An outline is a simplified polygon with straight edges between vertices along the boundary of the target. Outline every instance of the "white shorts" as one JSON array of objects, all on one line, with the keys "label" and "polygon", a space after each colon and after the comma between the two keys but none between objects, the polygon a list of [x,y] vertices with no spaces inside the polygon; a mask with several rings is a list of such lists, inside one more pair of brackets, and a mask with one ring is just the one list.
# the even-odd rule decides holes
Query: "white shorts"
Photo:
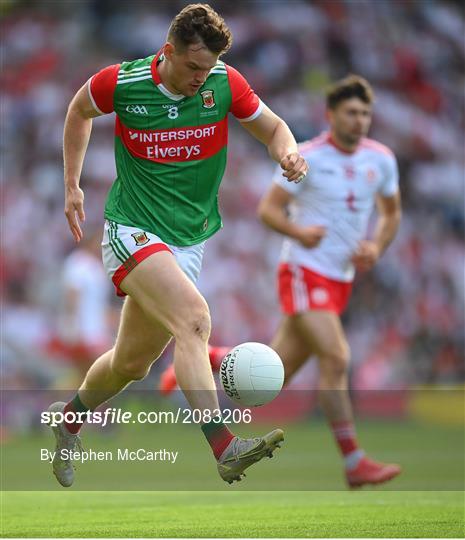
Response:
[{"label": "white shorts", "polygon": [[137,265],[149,256],[160,251],[168,251],[174,255],[179,266],[193,283],[197,281],[201,268],[205,242],[190,246],[182,247],[166,244],[156,235],[137,228],[122,225],[112,221],[106,220],[104,228],[104,233],[102,243],[102,256],[105,269],[115,286],[117,296],[127,296],[120,288],[121,282]]}]

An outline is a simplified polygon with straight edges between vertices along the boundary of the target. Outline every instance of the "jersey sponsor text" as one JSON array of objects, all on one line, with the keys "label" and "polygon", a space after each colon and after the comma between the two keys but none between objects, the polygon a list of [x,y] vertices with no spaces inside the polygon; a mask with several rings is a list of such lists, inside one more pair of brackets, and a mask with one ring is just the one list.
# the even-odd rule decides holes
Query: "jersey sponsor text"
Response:
[{"label": "jersey sponsor text", "polygon": [[119,132],[124,144],[131,154],[137,157],[154,161],[185,161],[208,158],[220,150],[227,142],[227,121],[224,119],[219,122],[198,127],[179,128],[160,130],[139,130],[132,128],[128,128],[119,121]]}]

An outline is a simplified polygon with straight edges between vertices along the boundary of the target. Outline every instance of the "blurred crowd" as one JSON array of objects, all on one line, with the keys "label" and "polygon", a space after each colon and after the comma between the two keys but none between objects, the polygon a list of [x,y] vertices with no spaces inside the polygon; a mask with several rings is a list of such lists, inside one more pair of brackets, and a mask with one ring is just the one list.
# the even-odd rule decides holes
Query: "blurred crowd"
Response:
[{"label": "blurred crowd", "polygon": [[[392,147],[399,161],[404,213],[398,236],[374,271],[357,277],[354,294],[345,318],[353,359],[352,381],[357,388],[387,388],[426,383],[452,383],[464,380],[464,108],[464,20],[460,2],[444,1],[331,0],[246,1],[210,3],[224,16],[234,35],[233,47],[223,59],[240,70],[263,100],[288,122],[299,141],[311,138],[324,129],[324,89],[330,82],[351,72],[364,76],[373,84],[377,98],[371,136]],[[163,44],[170,20],[187,1],[38,1],[34,2],[2,1],[1,132],[2,208],[3,374],[9,387],[50,386],[74,368],[58,360],[70,354],[71,324],[66,323],[66,310],[73,301],[66,292],[66,280],[76,250],[63,214],[62,131],[66,108],[73,94],[92,74],[107,65],[152,54]],[[219,195],[225,227],[208,244],[199,286],[211,306],[214,343],[232,345],[249,340],[269,342],[279,318],[274,275],[281,239],[260,225],[255,214],[258,201],[269,184],[274,166],[265,151],[231,119],[228,169]],[[85,235],[92,237],[102,228],[104,199],[115,175],[113,156],[113,116],[96,119],[82,175],[86,209]],[[106,323],[94,341],[101,344],[113,341],[120,302],[108,290]],[[95,267],[82,256],[83,270]]]}]

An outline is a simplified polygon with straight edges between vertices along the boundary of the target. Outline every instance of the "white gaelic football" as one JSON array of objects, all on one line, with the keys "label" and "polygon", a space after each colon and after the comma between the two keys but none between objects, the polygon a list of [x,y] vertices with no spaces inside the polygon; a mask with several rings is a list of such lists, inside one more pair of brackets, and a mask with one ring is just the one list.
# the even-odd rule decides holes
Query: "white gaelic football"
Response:
[{"label": "white gaelic football", "polygon": [[282,388],[284,380],[284,367],[278,354],[269,347],[261,343],[247,342],[234,347],[223,359],[220,369],[220,379],[225,393],[236,403],[243,406],[260,406],[270,402],[278,395]]}]

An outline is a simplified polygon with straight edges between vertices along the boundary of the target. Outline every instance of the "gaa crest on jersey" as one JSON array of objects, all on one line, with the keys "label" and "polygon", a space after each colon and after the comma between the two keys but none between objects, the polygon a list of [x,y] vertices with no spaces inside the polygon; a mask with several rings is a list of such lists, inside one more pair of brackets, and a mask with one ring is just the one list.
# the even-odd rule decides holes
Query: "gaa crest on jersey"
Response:
[{"label": "gaa crest on jersey", "polygon": [[134,239],[136,243],[136,246],[140,246],[144,245],[149,242],[149,238],[148,238],[146,233],[141,231],[142,232],[137,232],[130,235],[134,238]]},{"label": "gaa crest on jersey", "polygon": [[209,109],[213,108],[216,104],[214,98],[214,91],[212,90],[205,90],[201,92],[200,92],[203,102],[202,106],[205,108]]}]

